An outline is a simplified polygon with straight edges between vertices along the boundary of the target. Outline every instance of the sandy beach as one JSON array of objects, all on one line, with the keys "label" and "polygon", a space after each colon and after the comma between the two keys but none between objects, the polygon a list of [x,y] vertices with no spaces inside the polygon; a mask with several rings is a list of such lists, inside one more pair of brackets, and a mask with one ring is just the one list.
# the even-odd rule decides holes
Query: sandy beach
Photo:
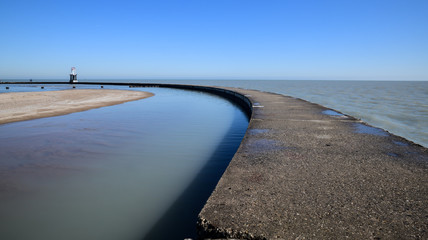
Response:
[{"label": "sandy beach", "polygon": [[54,91],[36,92],[24,92],[4,93],[0,94],[0,124],[33,119],[47,117],[69,114],[69,113],[78,112],[101,107],[114,105],[145,98],[153,96],[154,94],[147,92],[123,90],[93,89],[75,89],[71,90]]}]

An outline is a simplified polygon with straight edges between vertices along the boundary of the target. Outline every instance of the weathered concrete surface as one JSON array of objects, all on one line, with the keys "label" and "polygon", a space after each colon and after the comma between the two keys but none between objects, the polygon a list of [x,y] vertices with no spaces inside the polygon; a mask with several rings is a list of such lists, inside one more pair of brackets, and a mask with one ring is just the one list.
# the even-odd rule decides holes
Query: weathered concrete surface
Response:
[{"label": "weathered concrete surface", "polygon": [[345,239],[428,239],[428,153],[427,149],[381,130],[367,127],[358,120],[348,116],[332,116],[321,113],[327,108],[301,100],[281,95],[255,91],[232,89],[249,96],[254,105],[253,114],[249,127],[240,147],[199,216],[198,229],[200,238],[286,239]]}]

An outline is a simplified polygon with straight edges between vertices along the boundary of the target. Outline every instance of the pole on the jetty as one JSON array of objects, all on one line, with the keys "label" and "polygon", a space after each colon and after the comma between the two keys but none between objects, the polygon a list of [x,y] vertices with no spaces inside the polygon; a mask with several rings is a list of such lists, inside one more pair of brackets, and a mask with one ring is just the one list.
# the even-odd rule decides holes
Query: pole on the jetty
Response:
[{"label": "pole on the jetty", "polygon": [[70,77],[70,81],[68,82],[72,83],[76,83],[78,82],[77,78],[77,74],[75,70],[77,69],[74,67],[72,67],[71,70]]}]

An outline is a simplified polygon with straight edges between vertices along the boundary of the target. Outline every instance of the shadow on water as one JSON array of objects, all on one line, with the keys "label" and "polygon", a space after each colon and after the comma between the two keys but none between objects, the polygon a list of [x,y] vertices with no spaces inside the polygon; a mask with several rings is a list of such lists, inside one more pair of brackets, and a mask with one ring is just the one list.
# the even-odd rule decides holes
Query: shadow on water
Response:
[{"label": "shadow on water", "polygon": [[243,114],[237,114],[235,111],[235,117],[227,133],[211,157],[206,164],[196,176],[192,182],[173,204],[142,239],[146,240],[157,239],[175,239],[196,238],[196,227],[197,217],[204,205],[214,189],[237,150],[242,140],[248,126],[248,118]]}]

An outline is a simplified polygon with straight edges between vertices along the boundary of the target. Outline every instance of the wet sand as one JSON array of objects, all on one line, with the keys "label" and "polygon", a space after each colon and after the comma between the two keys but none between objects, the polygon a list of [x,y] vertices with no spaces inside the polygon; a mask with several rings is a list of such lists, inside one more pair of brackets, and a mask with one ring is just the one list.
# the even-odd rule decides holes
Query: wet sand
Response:
[{"label": "wet sand", "polygon": [[153,96],[154,94],[147,92],[123,90],[93,89],[74,89],[72,90],[38,92],[24,92],[4,93],[0,94],[0,124],[8,123],[39,118],[57,116],[101,107],[114,105],[136,100],[142,99]]}]

